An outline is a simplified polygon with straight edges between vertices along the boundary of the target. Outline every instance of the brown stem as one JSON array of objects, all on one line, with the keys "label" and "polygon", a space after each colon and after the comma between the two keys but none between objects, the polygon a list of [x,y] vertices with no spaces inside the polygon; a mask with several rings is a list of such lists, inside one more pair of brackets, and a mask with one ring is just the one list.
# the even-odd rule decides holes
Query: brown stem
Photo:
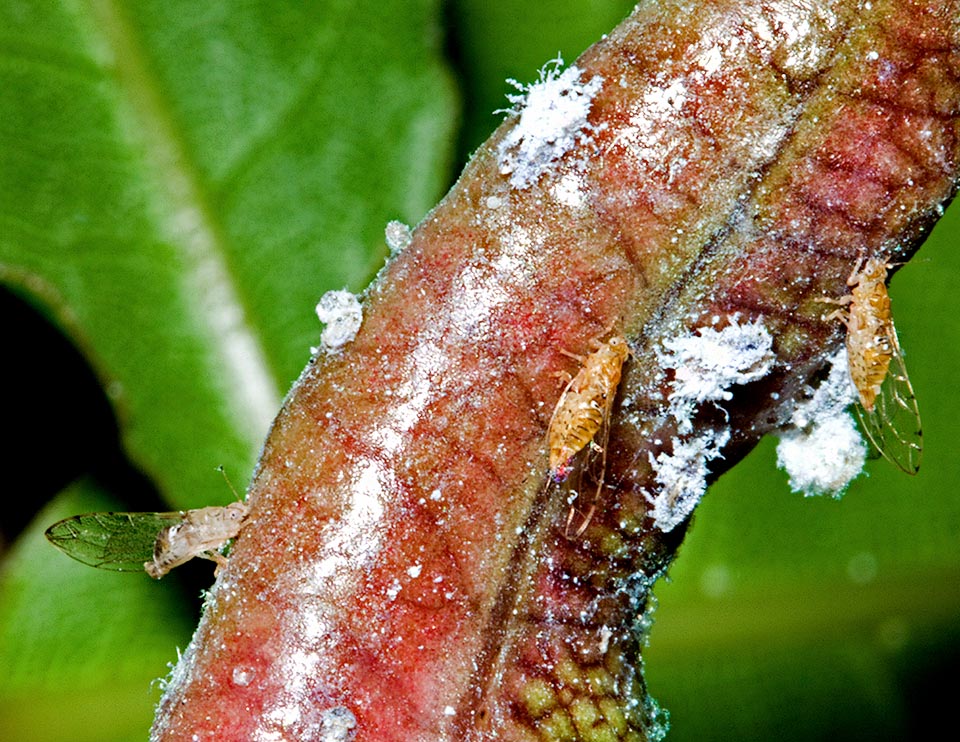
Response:
[{"label": "brown stem", "polygon": [[[350,345],[310,362],[274,423],[249,494],[250,518],[208,600],[204,619],[164,693],[153,732],[154,740],[204,739],[544,740],[658,738],[663,730],[656,706],[645,694],[640,665],[648,591],[679,545],[700,485],[743,455],[764,433],[785,423],[797,399],[841,340],[842,326],[824,320],[820,297],[842,297],[851,268],[861,254],[908,257],[956,189],[960,148],[960,6],[956,0],[684,2],[642,3],[630,18],[582,56],[576,90],[591,96],[588,125],[573,133],[576,147],[531,173],[519,155],[511,116],[476,155],[453,190],[415,231],[412,244],[393,260],[365,296],[363,327]],[[556,373],[578,371],[566,352],[582,353],[611,326],[632,342],[608,438],[606,481],[597,510],[582,537],[565,537],[569,490],[548,483],[545,432],[562,386]],[[682,366],[665,369],[671,341],[730,328],[754,328],[757,355],[723,391],[679,410],[675,402]],[[667,483],[664,460],[687,466]]]}]

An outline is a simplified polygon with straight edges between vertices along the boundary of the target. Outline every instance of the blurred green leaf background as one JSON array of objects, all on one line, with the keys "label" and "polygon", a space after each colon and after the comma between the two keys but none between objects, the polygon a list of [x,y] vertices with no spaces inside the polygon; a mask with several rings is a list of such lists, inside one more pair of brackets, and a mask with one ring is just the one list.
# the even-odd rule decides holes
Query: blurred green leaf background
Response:
[{"label": "blurred green leaf background", "polygon": [[[82,511],[173,509],[228,502],[233,496],[214,468],[223,464],[238,488],[245,486],[271,418],[320,336],[313,305],[328,289],[363,289],[386,255],[382,229],[389,219],[417,223],[453,181],[467,156],[496,126],[508,77],[531,81],[542,63],[560,53],[569,61],[627,14],[632,3],[609,0],[502,2],[415,0],[291,2],[46,2],[7,0],[0,5],[0,312],[4,338],[4,417],[13,440],[2,453],[5,478],[0,598],[0,740],[144,740],[159,692],[156,685],[195,624],[200,588],[212,579],[210,564],[187,565],[163,581],[93,570],[66,558],[43,541],[42,530],[59,518]],[[910,479],[880,459],[841,500],[805,499],[788,491],[768,441],[710,490],[667,581],[658,586],[659,607],[645,659],[650,690],[672,712],[672,740],[908,739],[950,712],[934,700],[956,690],[960,664],[960,483],[952,443],[960,413],[953,379],[960,364],[960,327],[951,304],[960,272],[960,209],[954,206],[892,288],[896,317],[924,417],[926,449],[922,473]]]}]

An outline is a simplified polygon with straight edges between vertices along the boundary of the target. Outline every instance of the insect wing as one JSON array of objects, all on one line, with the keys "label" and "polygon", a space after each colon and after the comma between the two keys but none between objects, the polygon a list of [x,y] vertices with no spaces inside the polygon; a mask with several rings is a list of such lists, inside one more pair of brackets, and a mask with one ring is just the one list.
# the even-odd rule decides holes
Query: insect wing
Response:
[{"label": "insect wing", "polygon": [[570,506],[565,529],[565,535],[570,538],[582,535],[589,525],[595,513],[602,494],[606,476],[606,460],[610,429],[610,406],[609,402],[603,414],[601,426],[591,442],[580,451],[571,462],[572,470],[568,478],[559,485],[564,491]]},{"label": "insect wing", "polygon": [[122,513],[101,512],[78,515],[59,521],[46,530],[45,535],[52,544],[69,556],[85,564],[98,568],[119,571],[143,571],[145,562],[152,559],[156,540],[160,530],[183,521],[183,514],[176,512],[159,513],[137,512]]},{"label": "insect wing", "polygon": [[921,421],[917,401],[911,385],[895,330],[891,321],[889,328],[893,353],[888,371],[872,410],[868,411],[859,406],[857,410],[863,432],[880,454],[906,473],[913,475],[918,471],[923,447]]}]

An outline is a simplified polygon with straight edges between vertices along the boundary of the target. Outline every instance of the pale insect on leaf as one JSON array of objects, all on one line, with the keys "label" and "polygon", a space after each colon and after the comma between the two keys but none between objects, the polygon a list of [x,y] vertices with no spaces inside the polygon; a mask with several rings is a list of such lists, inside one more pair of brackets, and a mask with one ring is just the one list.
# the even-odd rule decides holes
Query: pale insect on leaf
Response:
[{"label": "pale insect on leaf", "polygon": [[91,513],[74,516],[55,523],[44,533],[51,543],[72,558],[94,567],[117,571],[145,571],[157,580],[175,567],[195,557],[208,558],[218,563],[218,569],[227,562],[218,550],[239,533],[247,514],[247,506],[239,501],[223,507],[215,506],[178,512],[157,513],[153,512]]},{"label": "pale insect on leaf", "polygon": [[890,265],[882,258],[860,259],[847,281],[851,293],[836,302],[843,306],[826,317],[840,320],[847,328],[846,343],[850,375],[859,395],[858,415],[863,432],[879,453],[908,474],[915,474],[919,468],[922,451],[922,429],[917,401],[908,375],[892,316],[886,281]]},{"label": "pale insect on leaf", "polygon": [[[566,353],[582,363],[579,372],[569,380],[558,401],[550,421],[547,435],[550,453],[548,486],[557,486],[567,493],[571,504],[565,530],[567,536],[579,536],[586,530],[597,507],[605,481],[607,449],[611,414],[624,363],[631,351],[623,335],[615,335],[605,342],[595,343],[596,349],[585,357]],[[584,498],[584,484],[594,493],[589,499]]]}]

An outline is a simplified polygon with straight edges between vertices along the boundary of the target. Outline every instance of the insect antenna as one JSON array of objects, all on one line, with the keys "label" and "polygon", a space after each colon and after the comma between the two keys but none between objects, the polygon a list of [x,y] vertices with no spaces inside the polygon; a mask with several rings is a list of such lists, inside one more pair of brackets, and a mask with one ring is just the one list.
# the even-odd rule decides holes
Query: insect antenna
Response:
[{"label": "insect antenna", "polygon": [[214,469],[221,474],[224,480],[238,502],[243,502],[243,500],[227,474],[223,465],[221,464]]}]

